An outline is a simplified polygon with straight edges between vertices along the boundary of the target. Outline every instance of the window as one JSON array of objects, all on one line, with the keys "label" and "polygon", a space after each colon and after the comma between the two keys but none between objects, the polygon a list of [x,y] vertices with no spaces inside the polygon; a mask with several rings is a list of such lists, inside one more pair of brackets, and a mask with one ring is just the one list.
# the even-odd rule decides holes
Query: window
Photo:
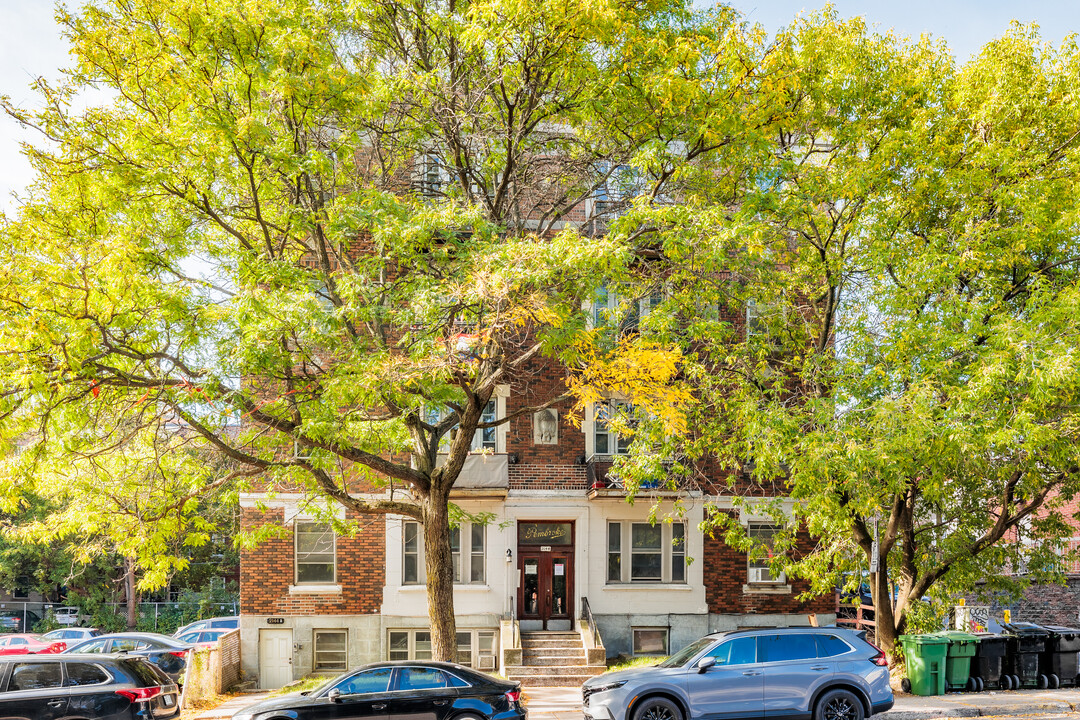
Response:
[{"label": "window", "polygon": [[608,524],[608,561],[607,580],[609,584],[630,582],[637,583],[685,583],[686,534],[684,523],[665,523],[659,524],[613,521]]},{"label": "window", "polygon": [[643,296],[630,301],[602,284],[594,292],[590,312],[591,325],[595,328],[615,327],[622,334],[635,332],[639,327],[641,321],[665,300],[665,291],[661,289],[654,290]]},{"label": "window", "polygon": [[388,691],[393,668],[379,668],[359,673],[350,677],[339,683],[335,687],[343,695],[349,695],[365,693],[379,693]]},{"label": "window", "polygon": [[817,643],[814,634],[794,633],[782,635],[771,635],[758,637],[762,662],[795,661],[813,659],[818,657]]},{"label": "window", "polygon": [[328,671],[344,671],[347,667],[347,630],[314,630],[314,668],[315,672]]},{"label": "window", "polygon": [[785,582],[785,576],[782,572],[774,577],[770,568],[769,563],[773,555],[773,545],[776,529],[773,525],[752,523],[748,525],[747,534],[756,544],[763,545],[767,548],[766,557],[748,560],[748,584],[781,583]]},{"label": "window", "polygon": [[78,646],[78,652],[83,653],[100,653],[104,652],[105,646],[111,641],[107,640],[96,640],[91,642]]},{"label": "window", "polygon": [[389,660],[428,660],[432,659],[431,646],[431,633],[426,630],[394,630],[389,632]]},{"label": "window", "polygon": [[668,628],[633,628],[632,654],[636,656],[645,655],[658,655],[665,656],[669,654],[668,647],[668,639],[669,635]]},{"label": "window", "polygon": [[620,455],[628,453],[631,439],[621,437],[610,429],[610,420],[619,412],[631,412],[633,407],[623,401],[612,400],[594,405],[593,436],[593,455]]},{"label": "window", "polygon": [[327,584],[335,582],[335,535],[329,524],[297,520],[295,526],[295,575],[297,584]]},{"label": "window", "polygon": [[446,675],[441,671],[433,668],[419,667],[406,667],[401,669],[396,689],[400,691],[444,688],[449,686]]},{"label": "window", "polygon": [[[494,670],[496,665],[496,655],[495,634],[494,630],[458,630],[457,635],[457,663],[483,670]],[[427,630],[389,630],[388,660],[431,660],[431,633]]]},{"label": "window", "polygon": [[111,678],[100,666],[87,663],[80,663],[72,662],[66,663],[67,679],[66,685],[71,686],[84,686],[102,684],[109,682]]},{"label": "window", "polygon": [[[484,584],[486,580],[486,558],[485,525],[463,522],[459,527],[450,529],[450,540],[454,573],[454,582],[458,584]],[[406,520],[402,522],[403,584],[426,584],[425,569],[421,524],[415,521]]]},{"label": "window", "polygon": [[61,687],[62,683],[62,676],[60,663],[15,663],[8,684],[8,691],[33,690]]},{"label": "window", "polygon": [[818,657],[824,658],[838,656],[846,653],[852,650],[850,646],[838,637],[831,635],[816,635],[818,648]]},{"label": "window", "polygon": [[741,637],[724,642],[709,652],[708,656],[715,657],[717,665],[735,665],[750,664],[756,662],[757,637]]},{"label": "window", "polygon": [[[470,450],[474,452],[481,452],[485,451],[494,452],[499,452],[499,427],[476,428]],[[497,398],[491,398],[481,414],[480,423],[486,423],[495,422],[499,415],[499,404]],[[433,426],[446,417],[447,409],[429,408],[426,412],[426,421]],[[440,452],[448,452],[451,440],[449,432],[440,439]]]},{"label": "window", "polygon": [[444,183],[450,178],[439,155],[435,153],[426,153],[421,155],[416,165],[415,174],[416,181],[420,194],[426,197],[431,198],[442,195],[444,191]]}]

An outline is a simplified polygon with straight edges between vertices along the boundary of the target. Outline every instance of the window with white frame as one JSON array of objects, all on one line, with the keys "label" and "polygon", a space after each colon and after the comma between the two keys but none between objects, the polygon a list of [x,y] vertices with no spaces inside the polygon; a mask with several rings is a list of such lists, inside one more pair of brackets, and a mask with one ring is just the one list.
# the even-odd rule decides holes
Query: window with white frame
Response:
[{"label": "window with white frame", "polygon": [[748,559],[748,584],[784,583],[786,579],[784,573],[780,572],[777,576],[773,575],[769,563],[773,556],[774,537],[777,531],[776,527],[770,524],[760,523],[748,523],[747,534],[758,545],[762,545],[767,549],[765,557],[758,559]]},{"label": "window with white frame", "polygon": [[[484,584],[486,580],[486,528],[483,524],[466,522],[450,530],[450,540],[454,573],[454,583],[459,584]],[[407,520],[402,523],[403,584],[426,584],[422,525],[415,521]]]},{"label": "window with white frame", "polygon": [[593,404],[592,441],[592,455],[617,455],[628,454],[632,439],[621,436],[613,431],[611,427],[611,420],[619,413],[627,413],[632,411],[632,406],[625,401],[613,400]]},{"label": "window with white frame", "polygon": [[[466,629],[457,631],[457,663],[481,670],[495,670],[497,649],[495,639],[496,634],[494,630],[486,629]],[[388,648],[387,659],[392,660],[430,660],[432,656],[430,630],[402,629],[388,631]]]},{"label": "window with white frame", "polygon": [[669,655],[669,629],[665,627],[661,628],[645,627],[633,627],[632,632],[632,655],[637,656],[664,656]]},{"label": "window with white frame", "polygon": [[595,289],[590,312],[590,320],[594,328],[613,327],[617,326],[621,333],[633,332],[638,329],[641,319],[648,315],[664,301],[665,293],[661,288],[631,302],[626,302],[624,298],[604,284]]},{"label": "window with white frame", "polygon": [[429,152],[420,155],[416,163],[414,173],[415,181],[421,195],[431,198],[443,195],[445,191],[445,186],[449,179],[449,174],[442,160],[438,154],[433,152]]},{"label": "window with white frame", "polygon": [[334,671],[343,671],[347,669],[347,631],[343,629],[335,629],[331,630],[313,630],[314,668],[315,672]]},{"label": "window with white frame", "polygon": [[608,523],[607,578],[608,584],[627,583],[686,583],[686,535],[685,524],[680,522],[654,524],[646,522],[612,521]]},{"label": "window with white frame", "polygon": [[[498,426],[476,428],[470,448],[471,452],[499,452],[500,448]],[[499,399],[492,397],[485,406],[481,415],[480,424],[494,423],[499,418]],[[443,409],[429,408],[426,413],[426,420],[430,425],[435,425],[447,416],[447,411]],[[451,440],[451,434],[455,429],[441,437],[439,447],[440,452],[448,452]]]},{"label": "window with white frame", "polygon": [[295,541],[295,584],[333,584],[336,579],[335,536],[332,527],[327,523],[297,520],[294,527]]},{"label": "window with white frame", "polygon": [[431,660],[432,654],[431,633],[427,630],[390,630],[388,640],[388,659],[392,661],[397,660]]}]

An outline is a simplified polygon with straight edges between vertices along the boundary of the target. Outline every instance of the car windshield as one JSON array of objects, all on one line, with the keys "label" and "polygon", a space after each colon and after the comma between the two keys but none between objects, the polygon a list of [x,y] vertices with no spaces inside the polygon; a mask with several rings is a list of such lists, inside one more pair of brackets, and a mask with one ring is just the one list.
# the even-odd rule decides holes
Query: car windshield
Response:
[{"label": "car windshield", "polygon": [[677,653],[658,665],[660,667],[670,668],[681,667],[687,663],[688,661],[710,645],[716,642],[716,638],[704,637],[685,647]]}]

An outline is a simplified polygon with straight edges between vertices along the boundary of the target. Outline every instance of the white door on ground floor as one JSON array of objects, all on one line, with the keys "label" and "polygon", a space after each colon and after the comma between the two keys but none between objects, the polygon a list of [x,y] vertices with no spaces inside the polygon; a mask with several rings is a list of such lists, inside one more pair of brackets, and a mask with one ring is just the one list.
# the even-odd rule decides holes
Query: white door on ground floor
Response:
[{"label": "white door on ground floor", "polygon": [[274,689],[279,688],[293,681],[292,662],[293,643],[291,629],[277,629],[259,628],[259,671],[260,687],[264,689]]}]

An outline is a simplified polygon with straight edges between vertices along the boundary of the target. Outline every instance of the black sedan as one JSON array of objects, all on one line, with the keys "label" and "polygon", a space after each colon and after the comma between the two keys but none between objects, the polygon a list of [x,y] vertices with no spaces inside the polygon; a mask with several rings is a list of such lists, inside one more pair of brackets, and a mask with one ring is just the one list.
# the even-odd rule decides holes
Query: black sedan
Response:
[{"label": "black sedan", "polygon": [[435,662],[398,661],[367,665],[330,680],[315,690],[265,701],[242,710],[233,716],[233,720],[315,720],[353,718],[380,720],[397,717],[428,720],[525,720],[526,712],[520,702],[520,684],[498,679],[456,664]]},{"label": "black sedan", "polygon": [[70,653],[91,653],[95,654],[124,653],[145,657],[162,670],[176,683],[182,683],[185,667],[193,646],[171,637],[155,633],[145,633],[131,632],[102,635],[80,643],[71,645],[65,652]]}]

